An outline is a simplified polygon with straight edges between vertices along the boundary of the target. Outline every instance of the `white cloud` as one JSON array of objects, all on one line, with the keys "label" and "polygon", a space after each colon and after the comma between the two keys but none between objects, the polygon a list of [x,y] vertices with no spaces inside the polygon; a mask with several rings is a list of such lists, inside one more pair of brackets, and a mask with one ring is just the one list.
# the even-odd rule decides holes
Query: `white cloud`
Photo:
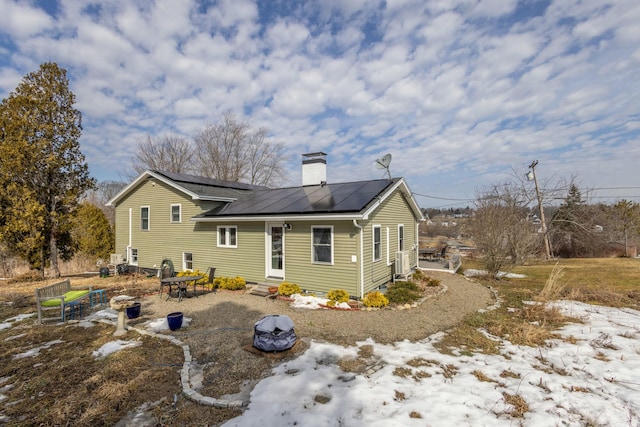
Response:
[{"label": "white cloud", "polygon": [[472,10],[472,14],[475,16],[484,17],[497,17],[510,14],[514,11],[517,5],[517,0],[478,0]]},{"label": "white cloud", "polygon": [[0,0],[0,10],[3,10],[0,14],[0,25],[5,33],[12,34],[19,38],[29,37],[43,32],[51,28],[53,24],[53,20],[47,13],[40,9],[29,5],[8,0]]},{"label": "white cloud", "polygon": [[[5,97],[18,83],[21,76],[36,69],[39,63],[51,59],[67,69],[86,126],[81,140],[90,163],[108,171],[101,147],[116,154],[124,170],[136,146],[130,142],[140,135],[180,132],[186,135],[230,109],[268,130],[294,154],[322,149],[329,152],[331,176],[346,179],[380,177],[369,162],[388,151],[394,151],[394,169],[407,177],[416,191],[440,178],[440,171],[471,167],[481,170],[487,162],[502,172],[529,163],[533,154],[544,164],[560,157],[556,154],[579,141],[585,158],[613,144],[627,151],[637,139],[638,98],[640,94],[639,3],[629,0],[594,3],[575,0],[552,1],[540,15],[525,16],[528,4],[516,10],[516,1],[440,0],[340,1],[262,4],[249,0],[208,3],[186,1],[83,3],[61,0],[55,18],[26,2],[1,0],[0,29],[0,91]],[[354,166],[353,154],[365,152],[366,156]],[[475,179],[466,181],[468,194],[479,181]],[[489,171],[481,180],[493,179],[496,175]],[[569,164],[560,166],[559,173],[569,169]]]}]

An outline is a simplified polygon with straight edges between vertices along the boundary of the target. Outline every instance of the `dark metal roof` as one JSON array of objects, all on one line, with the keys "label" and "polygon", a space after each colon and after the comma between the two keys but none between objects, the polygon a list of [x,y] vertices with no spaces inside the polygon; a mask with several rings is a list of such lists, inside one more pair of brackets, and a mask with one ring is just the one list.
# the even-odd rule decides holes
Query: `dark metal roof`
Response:
[{"label": "dark metal roof", "polygon": [[256,190],[263,190],[268,188],[260,186],[237,182],[227,181],[211,178],[199,176],[160,171],[153,171],[154,173],[165,177],[172,181],[178,186],[201,197],[209,197],[236,198],[249,191]]},{"label": "dark metal roof", "polygon": [[398,182],[399,178],[355,182],[259,190],[240,196],[236,201],[200,214],[195,218],[210,218],[215,217],[238,216],[291,215],[353,213],[362,211],[375,201],[377,197],[383,194],[386,189]]},{"label": "dark metal roof", "polygon": [[206,177],[187,174],[176,173],[161,171],[153,171],[156,173],[164,176],[176,182],[192,184],[197,184],[209,186],[214,186],[246,190],[267,189],[267,187],[239,182],[222,180]]}]

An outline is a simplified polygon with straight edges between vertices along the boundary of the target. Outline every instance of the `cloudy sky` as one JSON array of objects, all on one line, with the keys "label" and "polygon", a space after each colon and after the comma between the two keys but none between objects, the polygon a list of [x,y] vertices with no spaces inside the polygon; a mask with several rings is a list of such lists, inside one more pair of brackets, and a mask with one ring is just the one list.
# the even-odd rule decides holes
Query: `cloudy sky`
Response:
[{"label": "cloudy sky", "polygon": [[119,180],[131,173],[130,159],[141,136],[175,133],[191,136],[208,123],[216,123],[229,109],[258,128],[267,127],[272,141],[284,144],[288,153],[289,185],[300,184],[300,153],[322,151],[328,153],[328,180],[333,182],[383,178],[386,172],[375,168],[374,161],[386,153],[392,153],[391,175],[405,177],[422,207],[465,207],[480,189],[526,171],[533,160],[538,160],[537,177],[544,183],[575,175],[582,189],[594,198],[619,197],[640,201],[638,166],[640,151],[640,3],[636,0],[325,0],[321,1],[267,0],[142,0],[136,1],[0,0],[0,97],[4,98],[19,85],[21,78],[48,60],[66,69],[83,118],[81,148],[89,164],[91,174],[99,180]]}]

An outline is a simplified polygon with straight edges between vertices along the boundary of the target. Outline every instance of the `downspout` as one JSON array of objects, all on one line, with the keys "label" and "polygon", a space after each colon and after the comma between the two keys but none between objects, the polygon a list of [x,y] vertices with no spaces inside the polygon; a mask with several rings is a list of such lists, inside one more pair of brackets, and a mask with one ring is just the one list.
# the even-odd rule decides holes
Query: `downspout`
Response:
[{"label": "downspout", "polygon": [[127,263],[130,263],[130,251],[132,244],[132,208],[129,208],[129,230],[128,243],[126,253]]},{"label": "downspout", "polygon": [[415,249],[416,271],[420,269],[419,258],[419,251],[420,247],[419,240],[419,223],[415,223],[415,221],[414,220],[416,230],[415,237],[415,241],[414,245]]},{"label": "downspout", "polygon": [[360,272],[360,298],[364,298],[364,280],[363,245],[363,227],[357,223],[357,219],[353,219],[353,225],[359,229],[360,241],[360,246],[359,244],[360,250],[359,258]]}]

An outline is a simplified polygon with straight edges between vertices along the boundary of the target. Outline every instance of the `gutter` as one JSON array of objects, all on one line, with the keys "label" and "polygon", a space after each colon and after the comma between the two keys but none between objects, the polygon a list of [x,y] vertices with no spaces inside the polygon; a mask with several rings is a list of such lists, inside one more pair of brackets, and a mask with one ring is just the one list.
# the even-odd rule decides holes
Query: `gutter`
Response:
[{"label": "gutter", "polygon": [[363,253],[363,226],[358,224],[356,219],[353,219],[353,225],[359,229],[360,243],[359,247],[360,251],[359,257],[360,275],[360,298],[364,298],[364,276]]},{"label": "gutter", "polygon": [[222,216],[201,217],[195,216],[190,218],[191,221],[198,222],[263,222],[261,221],[270,222],[282,220],[287,221],[326,221],[333,220],[337,221],[346,220],[351,220],[356,221],[360,219],[367,219],[357,214],[316,214],[318,215],[308,214],[293,215],[281,214],[277,215],[238,216]]}]

